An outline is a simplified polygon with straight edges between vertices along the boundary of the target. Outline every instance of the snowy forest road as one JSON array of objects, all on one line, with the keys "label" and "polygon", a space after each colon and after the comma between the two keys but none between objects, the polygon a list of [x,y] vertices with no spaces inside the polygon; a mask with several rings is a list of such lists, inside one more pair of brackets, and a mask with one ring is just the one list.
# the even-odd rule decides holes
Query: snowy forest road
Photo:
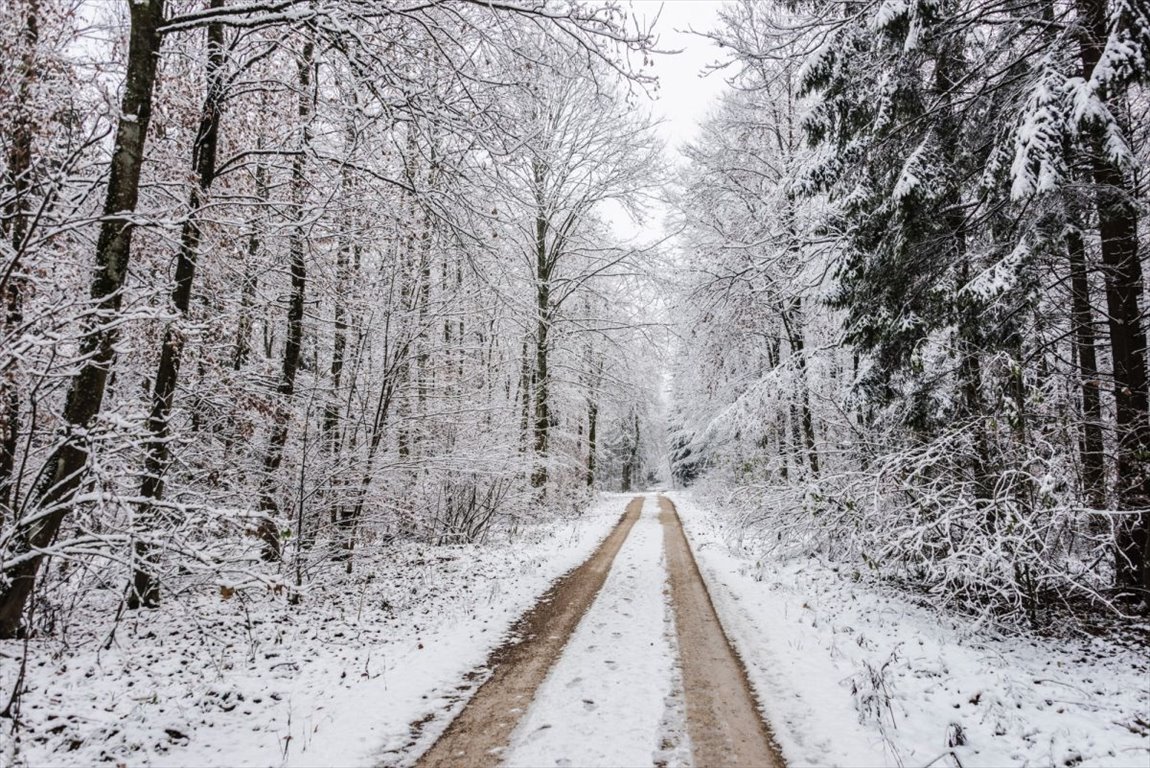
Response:
[{"label": "snowy forest road", "polygon": [[572,633],[599,592],[621,547],[641,513],[643,498],[638,496],[628,504],[623,518],[588,560],[558,581],[512,629],[511,640],[493,652],[487,665],[493,672],[443,734],[418,762],[420,768],[484,767],[498,764],[500,753],[508,742],[513,730]]},{"label": "snowy forest road", "polygon": [[633,498],[618,525],[589,560],[559,581],[517,625],[510,641],[490,656],[492,674],[418,762],[417,766],[669,765],[783,767],[783,761],[761,717],[745,673],[719,622],[673,504],[661,496],[644,511],[644,497]]}]

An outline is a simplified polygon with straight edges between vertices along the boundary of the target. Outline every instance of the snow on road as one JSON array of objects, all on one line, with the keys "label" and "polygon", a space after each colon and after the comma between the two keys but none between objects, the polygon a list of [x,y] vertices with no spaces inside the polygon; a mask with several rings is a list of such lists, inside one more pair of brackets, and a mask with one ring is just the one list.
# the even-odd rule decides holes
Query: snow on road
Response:
[{"label": "snow on road", "polygon": [[654,497],[647,497],[641,517],[628,536],[599,595],[579,625],[513,735],[504,763],[509,767],[576,766],[651,766],[657,759],[665,764],[685,764],[689,752],[683,734],[683,709],[668,601],[662,530]]}]

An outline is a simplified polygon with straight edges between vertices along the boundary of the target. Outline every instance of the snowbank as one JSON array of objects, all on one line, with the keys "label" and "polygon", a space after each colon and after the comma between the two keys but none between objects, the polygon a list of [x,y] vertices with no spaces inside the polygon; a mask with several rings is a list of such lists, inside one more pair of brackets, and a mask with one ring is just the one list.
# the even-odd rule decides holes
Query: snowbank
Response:
[{"label": "snowbank", "polygon": [[[628,496],[608,496],[576,520],[537,525],[513,540],[481,545],[437,547],[407,543],[359,551],[355,575],[347,589],[315,588],[296,607],[274,594],[195,595],[170,600],[162,610],[130,613],[118,625],[107,649],[117,593],[78,608],[88,621],[63,636],[31,640],[19,728],[10,720],[0,720],[0,763],[15,765],[84,765],[125,763],[130,765],[349,766],[403,762],[410,753],[433,740],[479,680],[460,685],[555,578],[585,560],[618,520]],[[7,700],[19,672],[23,641],[0,642],[0,694]],[[426,724],[413,733],[408,725],[421,720]]]},{"label": "snowbank", "polygon": [[1118,638],[1078,635],[1056,639],[1002,636],[863,581],[860,575],[808,560],[783,562],[757,559],[752,549],[733,550],[734,530],[688,492],[671,493],[725,629],[738,650],[786,758],[792,765],[1079,766],[1145,766],[1150,764],[1150,663],[1144,637],[1125,646]]}]

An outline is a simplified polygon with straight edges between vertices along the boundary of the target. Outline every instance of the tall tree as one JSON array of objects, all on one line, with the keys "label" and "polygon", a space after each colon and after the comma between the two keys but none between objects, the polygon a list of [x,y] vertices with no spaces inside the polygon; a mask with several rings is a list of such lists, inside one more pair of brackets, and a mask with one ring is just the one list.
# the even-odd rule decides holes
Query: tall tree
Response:
[{"label": "tall tree", "polygon": [[125,85],[95,259],[95,268],[89,292],[96,313],[83,340],[80,369],[70,385],[63,416],[68,432],[54,451],[35,490],[36,506],[42,513],[18,521],[14,553],[19,561],[7,568],[7,584],[0,593],[0,637],[12,637],[20,630],[23,608],[32,590],[44,549],[52,542],[83,479],[89,451],[88,434],[101,407],[113,359],[118,332],[116,319],[122,300],[122,290],[129,265],[140,176],[150,118],[161,40],[160,28],[164,20],[164,0],[141,0],[130,4],[130,33]]},{"label": "tall tree", "polygon": [[261,516],[257,530],[263,543],[263,558],[270,561],[280,560],[282,543],[278,520],[279,506],[276,500],[276,474],[282,462],[291,422],[290,404],[295,392],[302,351],[305,296],[307,284],[307,241],[305,204],[308,188],[307,163],[312,141],[312,120],[315,96],[313,92],[314,42],[309,36],[303,43],[297,66],[296,97],[299,136],[291,163],[289,203],[286,210],[291,228],[288,243],[290,278],[290,289],[286,318],[286,330],[280,377],[276,392],[279,398],[263,462],[259,505]]},{"label": "tall tree", "polygon": [[553,379],[551,364],[557,325],[563,305],[589,281],[613,273],[631,255],[627,252],[598,249],[593,226],[598,207],[611,200],[632,207],[641,201],[651,183],[657,147],[649,120],[632,114],[622,95],[603,90],[595,83],[582,78],[559,88],[548,82],[535,85],[524,101],[526,140],[520,164],[512,170],[514,188],[520,190],[511,204],[523,207],[528,222],[525,259],[531,279],[534,316],[530,334],[532,351],[530,415],[531,443],[536,458],[530,481],[537,489],[547,485],[553,421]]},{"label": "tall tree", "polygon": [[[40,77],[37,50],[39,44],[40,10],[39,0],[30,0],[19,15],[22,23],[15,57],[19,62],[15,97],[12,104],[11,135],[8,141],[5,185],[8,201],[0,225],[0,235],[11,247],[11,260],[0,283],[3,287],[3,334],[16,333],[23,322],[25,282],[18,272],[18,264],[28,236],[33,147],[32,91]],[[12,489],[20,429],[21,403],[16,366],[11,363],[3,373],[0,394],[0,520],[6,519],[12,500]]]},{"label": "tall tree", "polygon": [[[200,219],[216,174],[220,124],[224,95],[224,26],[217,22],[208,25],[205,93],[192,149],[193,186],[189,193],[187,217],[182,225],[171,302],[179,321],[185,319],[189,312],[201,238]],[[138,515],[145,529],[152,528],[157,503],[163,499],[164,481],[171,455],[170,419],[187,332],[172,321],[165,329],[152,392],[152,404],[147,426],[150,434],[140,495],[145,500],[140,506]],[[142,541],[137,543],[135,573],[127,601],[128,608],[156,607],[160,600],[160,583],[153,564],[148,562],[152,554],[152,547]],[[211,0],[211,8],[223,8],[223,0]]]},{"label": "tall tree", "polygon": [[1150,13],[1144,4],[1125,0],[1078,0],[1081,85],[1096,104],[1089,126],[1089,155],[1094,184],[1094,201],[1098,223],[1113,368],[1118,446],[1117,456],[1118,496],[1122,509],[1129,511],[1117,525],[1116,570],[1118,585],[1150,592],[1150,517],[1143,511],[1150,503],[1150,403],[1147,375],[1146,334],[1142,319],[1144,285],[1138,235],[1138,208],[1132,171],[1121,147],[1128,144],[1123,99],[1127,84],[1134,78],[1146,78],[1150,72]]}]

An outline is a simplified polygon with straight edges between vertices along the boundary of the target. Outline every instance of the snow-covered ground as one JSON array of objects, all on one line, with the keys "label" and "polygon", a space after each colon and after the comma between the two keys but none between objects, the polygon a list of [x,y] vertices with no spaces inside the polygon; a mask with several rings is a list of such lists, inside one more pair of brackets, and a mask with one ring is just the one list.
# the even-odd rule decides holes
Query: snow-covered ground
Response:
[{"label": "snow-covered ground", "polygon": [[[578,519],[538,525],[510,542],[444,547],[405,544],[362,550],[352,590],[313,589],[299,606],[290,606],[282,596],[239,593],[224,601],[219,593],[171,601],[163,610],[132,613],[119,623],[109,649],[104,649],[116,596],[109,594],[104,604],[87,607],[90,629],[72,629],[65,637],[32,640],[19,730],[7,719],[0,721],[0,764],[20,766],[113,764],[266,766],[375,765],[394,761],[416,741],[422,744],[434,738],[441,725],[412,735],[409,724],[449,708],[469,691],[459,683],[484,661],[517,617],[533,604],[555,578],[585,560],[615,524],[630,496],[606,496]],[[0,694],[6,702],[14,684],[24,646],[21,641],[0,642]]]},{"label": "snow-covered ground", "polygon": [[1143,768],[1150,764],[1150,656],[1137,641],[1125,647],[1117,639],[1070,634],[1054,639],[1004,635],[939,612],[812,560],[781,563],[756,557],[754,550],[731,548],[733,530],[690,493],[671,492],[725,630],[738,651],[790,765],[993,766],[1128,766]]},{"label": "snow-covered ground", "polygon": [[600,592],[569,641],[513,735],[506,757],[506,766],[527,768],[558,765],[603,766],[678,765],[686,762],[689,751],[685,734],[683,694],[677,667],[673,618],[668,601],[662,526],[654,496],[645,499],[642,515],[626,539]]},{"label": "snow-covered ground", "polygon": [[[454,547],[395,545],[361,552],[354,589],[314,588],[297,607],[272,594],[201,595],[173,600],[161,611],[130,614],[109,634],[114,595],[81,608],[91,620],[56,637],[31,641],[20,725],[0,719],[0,765],[370,765],[404,763],[433,740],[479,682],[468,677],[558,575],[585,560],[618,519],[629,496],[608,496],[577,520],[541,525],[510,542]],[[701,500],[674,492],[678,510],[725,630],[740,654],[779,744],[791,765],[986,766],[1150,766],[1150,662],[1143,644],[1068,632],[1055,639],[1007,635],[944,614],[842,570],[807,560],[778,563],[729,546],[735,532]],[[512,738],[507,757],[510,765],[689,764],[673,619],[667,601],[662,529],[650,496],[601,590]],[[0,694],[6,702],[19,670],[23,641],[0,643]]]}]

